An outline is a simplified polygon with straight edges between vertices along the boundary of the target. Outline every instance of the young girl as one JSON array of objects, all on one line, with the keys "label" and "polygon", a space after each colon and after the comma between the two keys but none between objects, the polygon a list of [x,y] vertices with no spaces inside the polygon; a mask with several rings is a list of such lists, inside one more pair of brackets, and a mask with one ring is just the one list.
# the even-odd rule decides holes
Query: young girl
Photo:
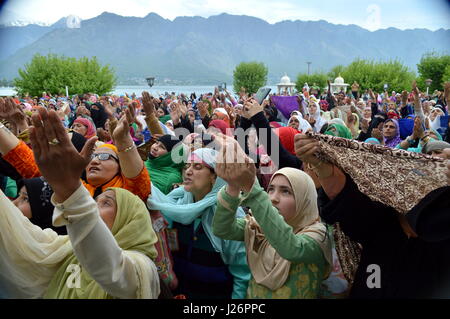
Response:
[{"label": "young girl", "polygon": [[[213,222],[213,230],[215,235],[228,240],[244,241],[247,251],[247,258],[252,275],[247,293],[247,298],[318,298],[322,281],[330,275],[332,261],[331,240],[325,226],[320,221],[318,212],[316,191],[312,179],[302,171],[292,168],[284,168],[278,171],[272,176],[267,193],[255,182],[255,168],[234,140],[227,139],[222,148],[216,166],[216,174],[229,183],[218,192],[218,204]],[[251,213],[244,218],[234,218],[239,205],[250,207]],[[235,160],[240,156],[243,161],[231,163],[225,161],[228,148],[235,151]],[[239,196],[241,189],[244,195]]]}]

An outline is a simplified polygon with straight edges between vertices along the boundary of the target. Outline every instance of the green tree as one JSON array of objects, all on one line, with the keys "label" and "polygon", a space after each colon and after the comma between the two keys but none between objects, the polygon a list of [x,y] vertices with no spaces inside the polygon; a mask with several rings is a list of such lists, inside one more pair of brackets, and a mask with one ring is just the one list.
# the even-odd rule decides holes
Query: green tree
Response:
[{"label": "green tree", "polygon": [[388,84],[389,88],[388,89],[389,91],[393,90],[399,92],[403,90],[410,90],[412,81],[415,79],[415,74],[407,67],[397,60],[385,62],[377,62],[360,59],[356,59],[350,64],[342,69],[340,73],[346,83],[351,85],[355,80],[360,85],[360,89],[372,89],[379,92],[384,90],[384,84]]},{"label": "green tree", "polygon": [[309,87],[311,87],[315,85],[319,86],[320,90],[322,91],[324,87],[328,86],[327,85],[327,81],[328,77],[327,74],[321,73],[316,73],[309,75],[305,73],[302,73],[297,75],[296,86],[297,91],[301,92],[303,87],[307,82]]},{"label": "green tree", "polygon": [[339,76],[340,74],[341,76],[345,68],[345,66],[343,65],[338,65],[334,67],[333,67],[329,73],[328,72],[328,77],[333,80]]},{"label": "green tree", "polygon": [[237,65],[233,73],[234,82],[233,85],[237,94],[241,88],[245,88],[247,93],[256,93],[259,88],[266,85],[267,79],[268,69],[263,63],[253,62],[243,62]]},{"label": "green tree", "polygon": [[423,55],[417,67],[419,75],[417,79],[417,86],[422,90],[426,90],[425,80],[430,79],[432,80],[429,90],[432,92],[435,90],[443,90],[443,84],[446,80],[444,79],[444,75],[448,66],[450,66],[450,55],[440,55],[435,52],[430,52]]},{"label": "green tree", "polygon": [[20,95],[28,93],[33,96],[40,96],[44,91],[53,94],[64,94],[66,85],[70,94],[81,94],[90,92],[100,94],[104,94],[112,91],[117,81],[114,72],[108,65],[102,67],[98,62],[95,56],[90,59],[85,57],[78,59],[50,54],[46,56],[36,54],[33,58],[30,63],[25,65],[24,70],[18,69],[19,77],[13,80],[13,84]]},{"label": "green tree", "polygon": [[450,64],[445,68],[444,73],[442,79],[443,83],[450,82]]}]

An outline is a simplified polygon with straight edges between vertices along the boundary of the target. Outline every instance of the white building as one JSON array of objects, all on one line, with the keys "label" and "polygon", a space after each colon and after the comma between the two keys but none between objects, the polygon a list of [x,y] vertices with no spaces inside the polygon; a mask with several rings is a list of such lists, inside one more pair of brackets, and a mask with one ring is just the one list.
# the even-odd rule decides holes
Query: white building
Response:
[{"label": "white building", "polygon": [[339,75],[334,81],[334,83],[331,83],[331,91],[334,95],[334,93],[338,93],[342,91],[345,93],[349,84],[345,83],[344,84],[344,79]]},{"label": "white building", "polygon": [[290,79],[286,74],[281,78],[280,83],[277,84],[278,92],[279,95],[293,95],[295,86],[296,85],[295,83],[291,83]]}]

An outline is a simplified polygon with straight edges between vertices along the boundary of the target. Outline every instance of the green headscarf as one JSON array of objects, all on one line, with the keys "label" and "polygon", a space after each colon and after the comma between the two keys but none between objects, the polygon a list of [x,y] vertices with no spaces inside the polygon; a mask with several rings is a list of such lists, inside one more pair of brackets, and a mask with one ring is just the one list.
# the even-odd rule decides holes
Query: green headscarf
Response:
[{"label": "green headscarf", "polygon": [[[149,213],[144,203],[139,197],[124,189],[120,188],[109,188],[106,190],[114,190],[116,197],[117,211],[113,227],[111,231],[119,246],[126,251],[135,251],[143,254],[154,260],[158,254],[155,245],[158,239],[153,229]],[[62,265],[56,273],[50,283],[44,298],[55,299],[110,299],[115,298],[106,293],[97,282],[95,282],[82,266],[80,266],[76,257],[72,252],[65,260]],[[66,283],[69,277],[72,273],[67,271],[70,264],[79,265],[81,269],[80,288],[69,288]]]},{"label": "green headscarf", "polygon": [[157,158],[149,159],[145,161],[145,165],[149,173],[151,180],[152,184],[158,188],[162,192],[166,195],[172,190],[173,184],[182,182],[182,176],[181,171],[185,161],[180,161],[180,163],[175,163],[172,158],[172,155],[176,154],[176,152],[180,152],[177,155],[183,156],[183,146],[181,145],[172,150],[172,151]]},{"label": "green headscarf", "polygon": [[345,126],[340,124],[330,124],[324,134],[334,136],[343,137],[341,138],[351,139],[353,138],[352,135],[351,131]]}]

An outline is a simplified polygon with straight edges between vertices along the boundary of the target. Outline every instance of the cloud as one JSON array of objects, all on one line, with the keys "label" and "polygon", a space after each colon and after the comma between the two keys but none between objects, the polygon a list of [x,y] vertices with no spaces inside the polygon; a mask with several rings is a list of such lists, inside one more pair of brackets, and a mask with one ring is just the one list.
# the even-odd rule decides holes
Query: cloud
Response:
[{"label": "cloud", "polygon": [[381,23],[381,9],[379,5],[375,4],[371,4],[365,9],[368,14],[367,18],[366,16],[365,28],[371,31],[374,31],[381,28],[382,24]]}]

